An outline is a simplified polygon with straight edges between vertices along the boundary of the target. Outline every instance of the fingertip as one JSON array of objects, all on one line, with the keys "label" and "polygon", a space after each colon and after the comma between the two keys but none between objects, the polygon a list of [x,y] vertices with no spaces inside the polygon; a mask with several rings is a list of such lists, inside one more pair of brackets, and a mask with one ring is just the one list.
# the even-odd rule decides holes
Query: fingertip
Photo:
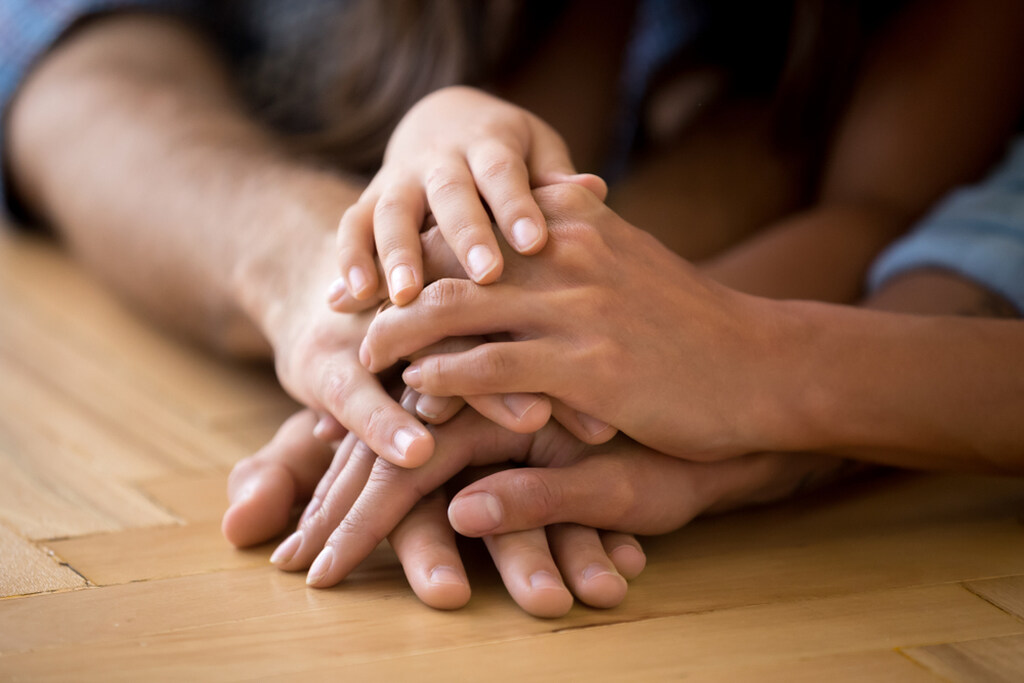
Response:
[{"label": "fingertip", "polygon": [[521,254],[530,255],[537,253],[545,246],[547,239],[547,231],[543,221],[525,217],[515,221],[510,229],[512,246]]},{"label": "fingertip", "polygon": [[394,452],[393,458],[388,458],[393,464],[407,468],[413,468],[418,467],[426,463],[432,455],[434,450],[434,438],[429,432],[403,427],[395,432],[392,441]]},{"label": "fingertip", "polygon": [[414,267],[401,263],[391,268],[388,278],[390,297],[393,303],[399,306],[404,305],[415,299],[422,287]]},{"label": "fingertip", "polygon": [[414,582],[412,586],[418,598],[425,604],[433,608],[443,610],[452,610],[461,608],[467,604],[471,596],[471,590],[468,580],[464,574],[454,567],[440,565],[433,568],[419,581]]},{"label": "fingertip", "polygon": [[465,263],[467,274],[478,284],[489,284],[495,281],[500,277],[503,266],[503,260],[500,253],[495,249],[483,244],[476,244],[466,252]]},{"label": "fingertip", "polygon": [[646,556],[640,548],[631,544],[626,543],[618,546],[610,550],[608,554],[619,573],[627,580],[632,580],[641,574],[646,565]]},{"label": "fingertip", "polygon": [[348,292],[357,300],[364,300],[369,298],[376,289],[376,273],[361,266],[351,266],[346,275],[346,287]]},{"label": "fingertip", "polygon": [[267,465],[251,473],[247,481],[238,486],[229,506],[222,518],[221,531],[227,541],[237,547],[246,547],[258,544],[274,537],[287,527],[291,508],[296,496],[295,481],[283,467]]},{"label": "fingertip", "polygon": [[554,618],[565,616],[570,610],[573,604],[573,597],[559,577],[546,570],[538,570],[528,577],[529,584],[527,590],[513,596],[516,601],[525,611],[534,616],[544,618]]},{"label": "fingertip", "polygon": [[581,580],[576,590],[576,596],[583,602],[592,607],[606,609],[619,605],[624,599],[628,590],[626,579],[615,570],[599,563],[593,563],[583,570]]},{"label": "fingertip", "polygon": [[448,509],[448,518],[453,528],[460,534],[470,537],[480,537],[497,531],[502,523],[504,515],[502,505],[499,499],[486,491],[481,491],[467,494],[459,494],[450,503]]}]

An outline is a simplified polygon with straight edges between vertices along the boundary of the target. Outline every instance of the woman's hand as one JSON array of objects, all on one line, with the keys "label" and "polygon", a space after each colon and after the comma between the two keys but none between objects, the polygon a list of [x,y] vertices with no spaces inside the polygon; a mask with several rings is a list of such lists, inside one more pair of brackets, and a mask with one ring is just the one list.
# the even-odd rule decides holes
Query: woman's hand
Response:
[{"label": "woman's hand", "polygon": [[[539,616],[559,616],[570,608],[573,594],[589,605],[609,608],[619,603],[626,593],[625,579],[632,579],[643,569],[644,557],[637,541],[624,533],[601,532],[567,523],[550,527],[488,537],[484,540],[512,597],[529,613]],[[304,409],[284,423],[273,440],[255,455],[238,463],[229,477],[228,492],[231,503],[224,516],[222,527],[225,537],[236,546],[254,545],[280,534],[287,526],[294,505],[308,500],[315,487],[320,493],[319,501],[332,489],[344,462],[352,460],[353,437],[348,437],[330,471],[324,474],[334,450],[310,434],[317,419],[313,412]],[[417,596],[427,605],[441,609],[459,608],[469,600],[470,588],[446,513],[447,497],[439,490],[421,498],[387,536]],[[344,509],[329,501],[324,507],[320,502],[308,507],[299,529],[311,534],[330,529],[331,515],[344,513]],[[274,554],[272,562],[295,569],[294,555],[301,549],[295,533]]]},{"label": "woman's hand", "polygon": [[522,255],[541,251],[547,239],[546,222],[531,193],[532,187],[575,180],[603,197],[607,189],[597,176],[576,174],[564,142],[554,130],[531,113],[473,88],[449,87],[430,94],[410,110],[397,127],[387,147],[383,166],[357,202],[345,212],[338,230],[338,260],[342,276],[331,289],[328,297],[339,310],[351,310],[355,302],[371,298],[379,286],[374,254],[375,246],[393,303],[401,305],[413,300],[424,284],[419,234],[427,214],[431,213],[465,272],[478,284],[494,282],[502,273],[503,259],[492,229],[492,218],[513,248]]},{"label": "woman's hand", "polygon": [[790,440],[788,391],[804,388],[791,370],[801,366],[786,340],[798,330],[775,303],[737,293],[709,280],[646,233],[626,223],[590,193],[577,186],[566,184],[538,189],[534,194],[548,218],[549,244],[543,252],[527,259],[509,253],[504,280],[484,288],[466,280],[442,279],[427,287],[415,302],[381,312],[371,324],[359,356],[370,370],[379,371],[439,340],[450,336],[508,334],[513,341],[483,344],[465,352],[427,356],[412,363],[403,374],[406,383],[422,393],[439,396],[516,392],[544,393],[623,432],[657,451],[694,460],[715,460],[751,452],[796,450]]}]

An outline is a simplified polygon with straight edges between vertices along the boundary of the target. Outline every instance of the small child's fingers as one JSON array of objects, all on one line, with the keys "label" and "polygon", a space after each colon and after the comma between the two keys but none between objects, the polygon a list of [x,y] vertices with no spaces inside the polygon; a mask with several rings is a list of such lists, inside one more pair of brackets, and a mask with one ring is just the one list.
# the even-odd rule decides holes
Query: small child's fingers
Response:
[{"label": "small child's fingers", "polygon": [[333,286],[327,297],[332,306],[345,295],[356,300],[369,299],[377,288],[377,274],[374,262],[374,225],[373,220],[376,201],[364,198],[348,208],[343,215],[339,224],[337,239],[337,257],[344,288]]},{"label": "small child's fingers", "polygon": [[524,254],[533,254],[542,249],[547,239],[546,222],[531,192],[529,172],[521,154],[498,141],[490,140],[473,146],[468,152],[467,159],[480,193],[489,206],[502,233],[515,250]]},{"label": "small child's fingers", "polygon": [[462,159],[447,162],[435,168],[425,180],[427,199],[444,237],[468,275],[479,284],[491,283],[500,276],[503,262],[490,219],[482,204],[473,176]]},{"label": "small child's fingers", "polygon": [[386,190],[377,201],[373,215],[374,228],[373,233],[381,263],[386,277],[391,300],[397,305],[403,305],[416,297],[423,286],[421,245],[419,236],[425,210],[422,192],[413,183],[396,185]]},{"label": "small child's fingers", "polygon": [[594,417],[576,410],[557,400],[552,400],[552,415],[563,427],[583,442],[592,445],[602,444],[612,439],[617,433],[617,429]]}]

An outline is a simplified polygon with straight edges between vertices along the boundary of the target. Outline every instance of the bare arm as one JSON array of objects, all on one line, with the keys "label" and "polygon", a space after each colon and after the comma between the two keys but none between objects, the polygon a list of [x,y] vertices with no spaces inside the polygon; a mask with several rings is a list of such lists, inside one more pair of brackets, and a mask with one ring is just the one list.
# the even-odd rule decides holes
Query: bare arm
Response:
[{"label": "bare arm", "polygon": [[286,158],[270,135],[247,118],[234,97],[216,53],[192,29],[169,19],[133,15],[101,19],[83,27],[46,58],[30,77],[13,106],[9,119],[10,165],[17,190],[30,207],[67,239],[74,251],[124,295],[166,323],[226,350],[267,353],[260,333],[271,337],[270,307],[287,288],[272,280],[288,277],[289,261],[316,262],[315,252],[330,243],[331,232],[344,208],[357,197],[357,189],[329,175],[304,169]]},{"label": "bare arm", "polygon": [[995,158],[1019,116],[1024,99],[1024,43],[1019,38],[1024,22],[1024,4],[1010,0],[967,3],[951,1],[914,3],[887,29],[867,61],[825,163],[818,202],[806,211],[790,217],[708,263],[706,272],[724,284],[751,293],[778,298],[806,298],[851,303],[858,298],[865,270],[878,252],[951,187],[972,180]]},{"label": "bare arm", "polygon": [[359,196],[356,185],[291,160],[271,134],[249,119],[235,98],[216,54],[194,31],[176,21],[138,14],[102,18],[79,28],[37,67],[15,101],[9,118],[10,166],[15,186],[30,208],[56,229],[81,259],[129,300],[165,324],[225,351],[246,355],[273,355],[282,384],[294,397],[322,415],[329,414],[362,437],[381,455],[409,465],[429,457],[433,440],[422,425],[387,396],[379,382],[359,365],[356,355],[369,316],[335,314],[327,308],[324,293],[335,276],[334,231],[343,210]]}]

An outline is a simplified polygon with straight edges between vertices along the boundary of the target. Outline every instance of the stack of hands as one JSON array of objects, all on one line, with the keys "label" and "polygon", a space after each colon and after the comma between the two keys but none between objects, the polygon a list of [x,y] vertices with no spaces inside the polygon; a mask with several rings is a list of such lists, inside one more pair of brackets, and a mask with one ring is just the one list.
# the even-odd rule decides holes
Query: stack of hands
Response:
[{"label": "stack of hands", "polygon": [[341,220],[338,241],[341,276],[328,290],[329,308],[320,301],[303,310],[307,320],[275,348],[282,384],[309,408],[292,417],[264,449],[237,465],[230,478],[223,532],[236,546],[262,542],[286,530],[294,506],[309,501],[295,531],[274,551],[271,561],[284,571],[308,570],[307,584],[326,588],[342,580],[387,537],[417,595],[429,606],[452,609],[467,603],[471,591],[455,543],[455,532],[483,539],[512,597],[531,615],[564,615],[576,598],[597,608],[617,605],[646,560],[634,534],[668,533],[702,512],[779,498],[838,469],[837,459],[782,454],[793,445],[772,430],[781,397],[768,393],[764,349],[787,352],[776,331],[777,313],[758,300],[717,285],[643,231],[631,226],[605,206],[604,181],[575,171],[564,143],[551,128],[527,112],[477,91],[452,87],[434,94],[413,108],[392,136],[382,169]]}]

